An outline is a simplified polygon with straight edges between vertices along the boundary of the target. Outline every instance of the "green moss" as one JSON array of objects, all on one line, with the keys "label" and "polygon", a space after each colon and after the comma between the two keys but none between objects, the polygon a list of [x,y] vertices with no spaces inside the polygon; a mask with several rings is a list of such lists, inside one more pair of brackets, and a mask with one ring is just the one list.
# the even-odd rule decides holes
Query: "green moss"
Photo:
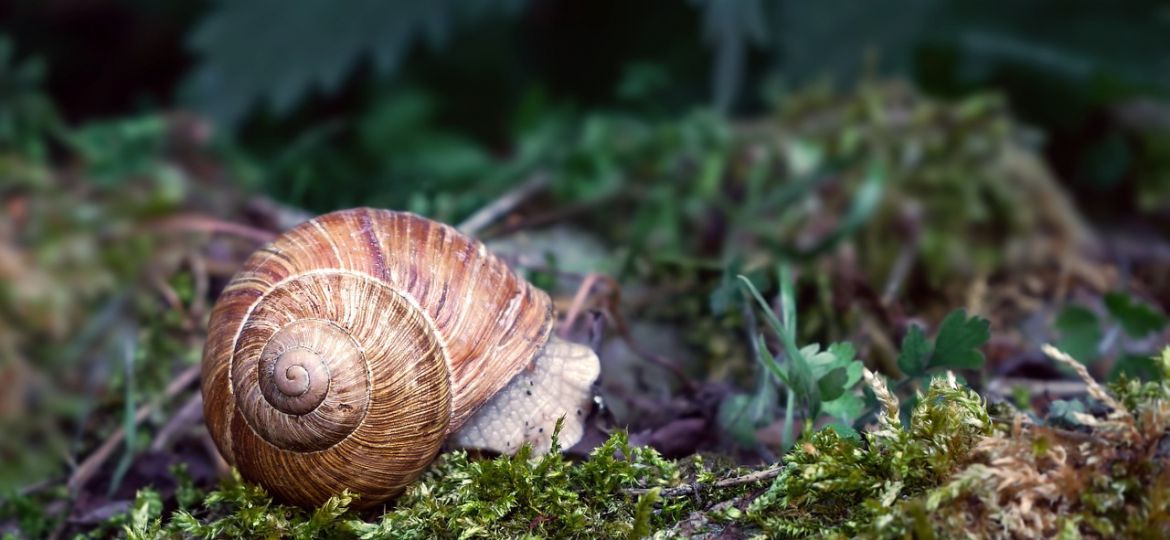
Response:
[{"label": "green moss", "polygon": [[232,537],[313,539],[322,538],[408,539],[413,538],[637,538],[676,522],[693,509],[694,499],[661,500],[654,489],[637,497],[625,491],[634,488],[663,488],[683,483],[680,467],[649,448],[630,447],[624,432],[619,432],[593,451],[589,459],[575,464],[557,452],[533,459],[527,447],[515,455],[478,460],[461,451],[446,453],[382,515],[360,515],[348,509],[355,499],[345,492],[312,511],[276,503],[262,488],[246,483],[236,473],[217,489],[202,496],[202,504],[190,504],[199,497],[180,472],[179,508],[164,520],[156,492],[141,490],[132,510],[111,520],[99,534],[117,530],[132,538],[163,538],[179,535],[206,538]]},{"label": "green moss", "polygon": [[[60,517],[48,510],[51,505],[58,504],[68,496],[65,486],[58,486],[35,494],[12,493],[0,498],[0,533],[4,533],[3,538],[9,538],[8,534],[12,533],[14,537],[41,538],[46,537],[60,523]],[[10,527],[5,527],[6,522],[10,523]],[[16,536],[17,531],[24,536]]]},{"label": "green moss", "polygon": [[[944,477],[918,476],[924,481],[917,492],[903,490],[900,497],[881,500],[880,506],[874,504],[874,487],[869,489],[860,511],[852,512],[834,532],[860,537],[891,538],[943,538],[963,536],[985,538],[1164,538],[1170,535],[1170,455],[1163,449],[1170,435],[1170,385],[1162,381],[1149,382],[1121,381],[1108,393],[1084,372],[1090,395],[1113,410],[1092,415],[1082,413],[1065,415],[1077,423],[1077,430],[1034,423],[1022,416],[971,445],[949,436],[918,441],[912,445],[943,450],[942,440],[954,441],[945,460],[915,460],[931,473],[942,473],[938,465],[949,460],[952,471]],[[951,421],[947,431],[983,423],[981,415],[967,408],[960,399],[960,408],[952,408],[958,422]],[[863,461],[862,487],[886,470]],[[939,412],[944,409],[929,403],[929,399],[915,410]],[[894,455],[876,459],[884,465],[903,461]],[[1163,368],[1170,366],[1170,354],[1159,359]],[[870,435],[871,448],[878,445]],[[808,504],[799,507],[808,513]],[[803,489],[798,483],[789,488]]]},{"label": "green moss", "polygon": [[396,508],[386,513],[379,522],[372,524],[356,520],[349,523],[351,530],[365,538],[428,538],[457,536],[463,538],[568,537],[623,538],[635,532],[635,522],[656,528],[677,519],[686,502],[665,504],[657,514],[646,515],[645,507],[653,502],[645,498],[639,505],[621,490],[628,488],[668,486],[679,478],[676,466],[650,449],[629,447],[624,433],[619,433],[593,451],[588,460],[578,464],[567,462],[563,455],[554,453],[532,461],[526,449],[513,456],[472,462],[464,452],[449,453],[400,499]]},{"label": "green moss", "polygon": [[[991,421],[977,393],[956,384],[953,378],[940,378],[933,381],[914,409],[908,429],[888,416],[883,416],[879,429],[865,434],[863,441],[841,437],[832,429],[821,430],[799,444],[786,458],[787,466],[771,487],[748,507],[746,517],[770,535],[788,537],[855,534],[882,518],[896,501],[918,496],[939,485],[964,463],[974,446],[993,429]],[[897,411],[896,401],[891,409]]]},{"label": "green moss", "polygon": [[[358,514],[348,509],[355,499],[345,493],[312,511],[278,504],[261,488],[244,483],[237,475],[209,494],[198,492],[178,469],[177,510],[165,516],[157,494],[144,489],[129,512],[110,521],[97,535],[119,532],[130,538],[202,537],[297,538],[611,538],[670,537],[727,531],[772,537],[945,538],[953,537],[1160,538],[1170,534],[1170,453],[1163,449],[1170,438],[1170,382],[1118,381],[1109,393],[1088,378],[1090,393],[1099,402],[1117,406],[1107,414],[1068,413],[1064,418],[1078,424],[1036,424],[1022,416],[997,426],[979,396],[949,375],[933,380],[924,394],[918,395],[907,426],[899,421],[899,404],[880,379],[866,375],[882,407],[876,424],[859,439],[843,437],[830,428],[807,435],[785,459],[783,471],[764,490],[750,482],[717,486],[718,480],[753,472],[721,462],[710,468],[701,455],[678,461],[665,460],[652,449],[630,447],[625,434],[618,432],[583,462],[572,462],[557,452],[534,459],[526,448],[516,455],[477,460],[460,451],[445,454],[392,505],[379,514]],[[25,505],[26,534],[49,526]],[[21,499],[13,499],[3,508],[18,509]],[[1170,352],[1158,360],[1170,367]]]}]

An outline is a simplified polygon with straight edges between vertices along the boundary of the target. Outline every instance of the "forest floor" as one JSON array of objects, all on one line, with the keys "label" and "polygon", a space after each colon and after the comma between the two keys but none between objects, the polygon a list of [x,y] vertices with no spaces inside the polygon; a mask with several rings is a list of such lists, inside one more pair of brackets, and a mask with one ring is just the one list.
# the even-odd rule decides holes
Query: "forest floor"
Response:
[{"label": "forest floor", "polygon": [[[564,453],[494,457],[447,451],[400,499],[375,511],[355,511],[346,492],[314,510],[285,506],[229,469],[203,426],[198,372],[208,316],[218,294],[251,252],[313,214],[242,189],[238,162],[209,140],[203,121],[183,114],[139,117],[79,127],[0,153],[0,335],[0,379],[9,390],[1,396],[0,533],[12,538],[329,537],[399,538],[880,537],[1116,538],[1170,536],[1170,298],[1170,244],[1158,200],[1126,223],[1094,223],[1051,174],[1000,101],[983,95],[953,103],[925,99],[901,84],[869,82],[852,93],[809,91],[770,118],[732,124],[700,115],[670,121],[599,115],[577,135],[548,144],[561,150],[525,169],[504,159],[493,175],[512,174],[455,221],[555,299],[561,336],[594,346],[603,362],[599,406],[584,440]],[[419,187],[433,215],[476,187]]]}]

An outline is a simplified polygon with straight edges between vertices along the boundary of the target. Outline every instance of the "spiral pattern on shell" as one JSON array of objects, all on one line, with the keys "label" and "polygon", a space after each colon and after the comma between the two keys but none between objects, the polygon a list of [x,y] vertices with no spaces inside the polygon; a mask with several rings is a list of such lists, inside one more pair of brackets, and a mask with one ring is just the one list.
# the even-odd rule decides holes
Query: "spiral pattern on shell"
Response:
[{"label": "spiral pattern on shell", "polygon": [[360,495],[359,506],[370,507],[393,497],[428,466],[446,438],[531,361],[547,340],[552,324],[552,305],[547,295],[528,284],[479,243],[446,226],[411,214],[361,208],[322,215],[285,233],[249,258],[221,295],[212,314],[203,362],[203,388],[206,423],[222,454],[245,475],[287,501],[306,506],[317,505],[345,488]]}]

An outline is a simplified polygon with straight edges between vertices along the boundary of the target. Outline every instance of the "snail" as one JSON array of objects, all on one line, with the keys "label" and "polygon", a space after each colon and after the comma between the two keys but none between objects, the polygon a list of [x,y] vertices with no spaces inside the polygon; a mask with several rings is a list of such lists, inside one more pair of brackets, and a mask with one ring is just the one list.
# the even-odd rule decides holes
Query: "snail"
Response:
[{"label": "snail", "polygon": [[599,371],[598,359],[591,349],[553,336],[554,310],[549,296],[514,273],[504,261],[452,227],[408,213],[359,207],[323,215],[298,225],[251,255],[221,294],[211,314],[202,363],[202,390],[206,425],[221,454],[248,480],[260,484],[283,500],[302,506],[316,506],[345,489],[359,496],[356,507],[367,508],[388,502],[423,472],[444,446],[511,454],[528,442],[537,454],[547,452],[556,421],[565,418],[558,440],[565,449],[581,439]]}]

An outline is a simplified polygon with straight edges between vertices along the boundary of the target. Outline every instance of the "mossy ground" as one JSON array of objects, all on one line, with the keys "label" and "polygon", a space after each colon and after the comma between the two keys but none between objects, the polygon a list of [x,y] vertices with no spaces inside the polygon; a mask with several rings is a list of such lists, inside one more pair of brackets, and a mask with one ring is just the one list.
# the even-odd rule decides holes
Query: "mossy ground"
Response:
[{"label": "mossy ground", "polygon": [[[725,482],[753,472],[743,468],[712,469],[698,456],[679,461],[663,459],[654,449],[632,446],[620,431],[578,463],[556,453],[533,459],[526,450],[515,456],[478,460],[461,451],[447,453],[390,508],[360,515],[347,509],[354,499],[343,493],[316,510],[306,510],[278,504],[261,488],[245,483],[235,474],[212,492],[196,490],[182,468],[174,470],[179,487],[166,501],[155,490],[141,490],[132,507],[86,535],[93,539],[115,534],[133,538],[203,537],[296,538],[586,538],[693,537],[984,538],[1164,538],[1170,531],[1170,382],[1121,381],[1107,390],[1083,373],[1098,414],[1072,413],[1075,430],[1038,423],[1005,407],[990,407],[951,374],[935,378],[914,405],[907,426],[900,419],[900,405],[881,378],[868,373],[866,379],[882,407],[874,424],[857,439],[826,428],[804,437],[782,461],[780,475],[757,482]],[[35,499],[15,497],[0,507],[0,515],[19,516],[23,534],[34,537],[48,529]],[[1164,372],[1170,375],[1170,350],[1159,359]]]}]

